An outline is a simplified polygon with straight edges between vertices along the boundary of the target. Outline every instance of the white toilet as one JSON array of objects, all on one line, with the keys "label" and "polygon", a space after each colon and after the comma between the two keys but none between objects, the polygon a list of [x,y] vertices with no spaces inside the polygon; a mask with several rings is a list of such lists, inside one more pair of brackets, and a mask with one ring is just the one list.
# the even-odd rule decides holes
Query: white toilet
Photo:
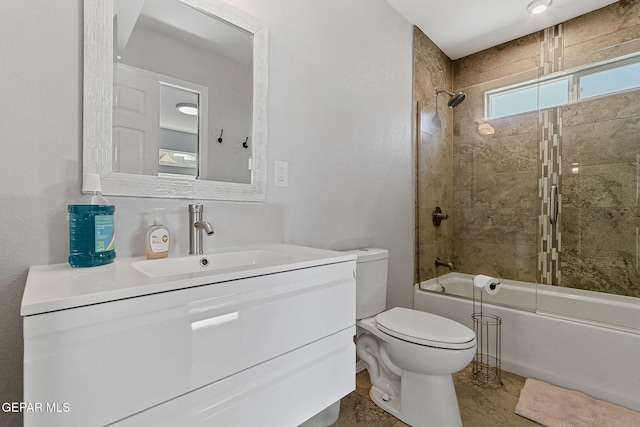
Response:
[{"label": "white toilet", "polygon": [[456,395],[451,374],[464,369],[474,357],[476,346],[476,337],[472,330],[452,320],[424,312],[403,308],[395,308],[385,311],[387,283],[388,250],[372,248],[354,251],[357,255],[356,290],[356,311],[358,334],[356,343],[357,355],[367,365],[372,385],[370,397],[379,407],[413,427],[437,426],[442,427],[462,426]]}]

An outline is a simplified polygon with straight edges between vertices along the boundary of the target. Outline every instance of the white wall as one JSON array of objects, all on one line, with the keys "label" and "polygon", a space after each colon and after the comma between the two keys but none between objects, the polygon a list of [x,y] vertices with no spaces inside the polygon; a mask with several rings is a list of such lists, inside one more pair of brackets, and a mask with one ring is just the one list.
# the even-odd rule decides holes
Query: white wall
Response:
[{"label": "white wall", "polygon": [[[198,46],[190,48],[181,40],[177,41],[160,32],[150,30],[145,26],[134,30],[125,50],[123,63],[208,87],[208,135],[207,174],[206,179],[246,183],[251,183],[251,173],[248,166],[251,151],[243,148],[242,143],[251,132],[252,90],[252,70],[250,66]],[[223,143],[216,142],[224,128]],[[183,64],[198,64],[187,69]]]},{"label": "white wall", "polygon": [[[413,267],[413,216],[411,138],[412,27],[383,0],[266,0],[261,2],[234,0],[228,2],[266,22],[270,28],[269,95],[269,175],[272,182],[274,159],[289,161],[290,188],[269,187],[266,204],[218,203],[205,201],[205,217],[216,227],[216,235],[205,242],[209,248],[258,242],[279,241],[326,248],[344,239],[367,237],[391,251],[389,305],[411,306]],[[25,0],[4,3],[0,21],[0,72],[3,82],[0,86],[0,140],[1,153],[0,184],[0,402],[22,400],[22,323],[18,312],[29,265],[66,262],[69,241],[65,206],[80,196],[82,115],[82,0]],[[160,205],[168,208],[168,224],[177,238],[172,253],[186,253],[186,200],[111,198],[116,206],[117,256],[140,255],[145,252],[141,237],[151,218],[144,213]],[[1,413],[0,425],[18,425],[20,417]]]},{"label": "white wall", "polygon": [[270,33],[269,94],[269,166],[272,177],[274,159],[289,162],[289,188],[269,187],[268,202],[280,206],[285,240],[292,243],[328,248],[340,240],[364,237],[372,237],[377,246],[389,249],[391,254],[388,304],[410,306],[412,302],[414,212],[413,203],[411,141],[412,26],[396,13],[386,1],[304,1],[288,0],[257,2],[246,0],[231,0],[231,4],[267,22]]}]

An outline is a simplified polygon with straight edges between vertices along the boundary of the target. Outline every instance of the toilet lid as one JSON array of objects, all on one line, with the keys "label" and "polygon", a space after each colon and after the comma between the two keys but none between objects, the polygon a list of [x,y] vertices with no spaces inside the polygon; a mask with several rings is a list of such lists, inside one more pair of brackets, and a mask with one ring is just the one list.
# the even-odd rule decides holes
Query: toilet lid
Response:
[{"label": "toilet lid", "polygon": [[379,330],[400,339],[418,344],[441,348],[456,349],[466,349],[475,346],[475,334],[472,330],[461,324],[450,319],[416,310],[397,307],[376,315],[376,323]]}]

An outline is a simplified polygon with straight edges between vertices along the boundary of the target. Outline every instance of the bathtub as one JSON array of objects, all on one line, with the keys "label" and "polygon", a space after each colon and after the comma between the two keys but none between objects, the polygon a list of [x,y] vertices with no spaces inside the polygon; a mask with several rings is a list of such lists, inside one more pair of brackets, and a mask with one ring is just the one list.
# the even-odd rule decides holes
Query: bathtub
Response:
[{"label": "bathtub", "polygon": [[[597,398],[640,411],[640,370],[637,365],[640,355],[640,299],[508,280],[501,280],[501,291],[493,296],[483,295],[483,312],[502,317],[502,369],[526,377],[534,378],[567,388],[581,391]],[[449,274],[414,285],[414,308],[450,318],[472,328],[473,296],[472,275],[457,273]],[[476,291],[476,302],[480,297]]]}]

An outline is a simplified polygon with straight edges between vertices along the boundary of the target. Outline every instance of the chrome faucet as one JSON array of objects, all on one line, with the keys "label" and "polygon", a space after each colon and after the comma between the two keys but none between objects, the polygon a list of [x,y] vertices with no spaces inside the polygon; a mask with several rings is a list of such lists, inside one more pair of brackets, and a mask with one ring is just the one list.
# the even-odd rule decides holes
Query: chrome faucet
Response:
[{"label": "chrome faucet", "polygon": [[203,254],[203,240],[204,232],[210,236],[214,234],[214,230],[210,223],[203,221],[202,217],[203,211],[203,204],[189,204],[188,208],[189,210],[189,254]]},{"label": "chrome faucet", "polygon": [[435,267],[442,266],[449,268],[449,270],[453,271],[455,268],[455,264],[454,266],[453,262],[441,260],[439,257],[436,257],[435,260]]}]

